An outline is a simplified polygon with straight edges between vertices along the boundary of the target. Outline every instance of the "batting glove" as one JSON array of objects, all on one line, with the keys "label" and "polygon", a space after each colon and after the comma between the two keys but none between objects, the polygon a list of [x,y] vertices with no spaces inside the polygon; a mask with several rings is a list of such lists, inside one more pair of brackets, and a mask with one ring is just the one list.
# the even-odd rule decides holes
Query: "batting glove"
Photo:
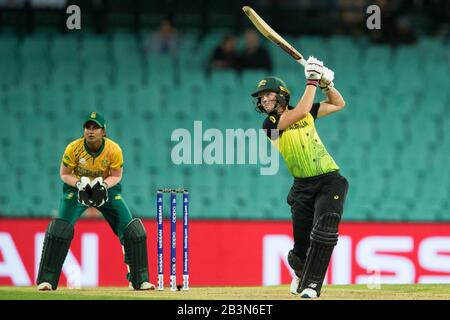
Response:
[{"label": "batting glove", "polygon": [[321,78],[319,82],[319,86],[322,90],[322,92],[326,93],[330,88],[334,86],[333,82],[334,78],[334,71],[326,67],[323,67],[323,73]]},{"label": "batting glove", "polygon": [[309,84],[317,86],[317,85],[322,77],[323,71],[323,62],[319,60],[312,56],[310,56],[306,62],[305,69],[305,76],[307,80],[307,84]]}]

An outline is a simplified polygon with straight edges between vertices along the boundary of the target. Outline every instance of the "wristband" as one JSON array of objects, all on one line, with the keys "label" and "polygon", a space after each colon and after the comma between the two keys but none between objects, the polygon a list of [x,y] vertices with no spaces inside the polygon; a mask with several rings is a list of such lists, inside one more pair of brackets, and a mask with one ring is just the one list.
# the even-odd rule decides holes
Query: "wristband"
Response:
[{"label": "wristband", "polygon": [[319,80],[310,80],[308,79],[307,81],[307,85],[314,85],[316,88],[319,82]]}]

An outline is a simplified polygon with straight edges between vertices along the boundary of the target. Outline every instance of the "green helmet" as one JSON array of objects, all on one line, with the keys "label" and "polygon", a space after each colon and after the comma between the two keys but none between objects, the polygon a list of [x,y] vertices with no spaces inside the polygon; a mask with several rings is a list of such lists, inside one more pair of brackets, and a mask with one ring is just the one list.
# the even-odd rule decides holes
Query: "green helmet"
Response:
[{"label": "green helmet", "polygon": [[278,93],[282,92],[288,95],[290,93],[285,82],[279,78],[270,76],[263,79],[258,82],[257,88],[255,92],[251,94],[253,97],[257,97],[258,94],[263,91],[273,91]]},{"label": "green helmet", "polygon": [[[284,105],[289,105],[290,93],[285,82],[279,78],[271,76],[263,79],[259,81],[257,86],[256,91],[251,94],[252,97],[257,97],[260,92],[267,91],[272,91],[277,93],[277,102]],[[260,99],[256,102],[258,111],[266,112],[265,111],[260,104]]]}]

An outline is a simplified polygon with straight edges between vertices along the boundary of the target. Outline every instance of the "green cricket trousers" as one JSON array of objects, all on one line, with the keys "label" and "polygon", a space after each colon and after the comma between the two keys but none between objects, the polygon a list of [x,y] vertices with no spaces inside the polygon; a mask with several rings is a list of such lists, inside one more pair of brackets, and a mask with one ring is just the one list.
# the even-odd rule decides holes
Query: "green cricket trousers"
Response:
[{"label": "green cricket trousers", "polygon": [[[97,208],[102,214],[114,232],[119,238],[121,243],[123,243],[123,234],[126,227],[132,219],[131,213],[121,194],[121,186],[120,183],[108,190],[108,201],[101,207]],[[77,200],[78,194],[77,188],[72,187],[64,183],[63,188],[63,196],[60,201],[58,214],[58,218],[63,219],[74,225],[78,219],[88,207],[79,203]]]}]

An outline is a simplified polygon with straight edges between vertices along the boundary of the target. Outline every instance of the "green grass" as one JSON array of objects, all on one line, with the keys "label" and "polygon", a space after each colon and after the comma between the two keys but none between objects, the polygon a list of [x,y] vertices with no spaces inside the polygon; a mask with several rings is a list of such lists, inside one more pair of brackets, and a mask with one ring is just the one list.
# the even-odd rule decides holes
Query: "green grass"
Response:
[{"label": "green grass", "polygon": [[[60,287],[55,291],[40,292],[34,287],[0,287],[0,300],[122,300],[126,299],[170,300],[192,299],[219,300],[294,300],[299,298],[290,294],[288,285],[282,286],[256,287],[194,287],[187,291],[173,292],[168,289],[161,291],[131,291],[126,288],[118,287],[107,287],[76,289],[69,289],[65,287]],[[450,300],[450,284],[422,284],[420,285],[381,285],[381,289],[370,289],[363,285],[335,285],[323,287],[320,299],[326,300],[333,299],[345,300],[349,299],[360,300]]]}]

